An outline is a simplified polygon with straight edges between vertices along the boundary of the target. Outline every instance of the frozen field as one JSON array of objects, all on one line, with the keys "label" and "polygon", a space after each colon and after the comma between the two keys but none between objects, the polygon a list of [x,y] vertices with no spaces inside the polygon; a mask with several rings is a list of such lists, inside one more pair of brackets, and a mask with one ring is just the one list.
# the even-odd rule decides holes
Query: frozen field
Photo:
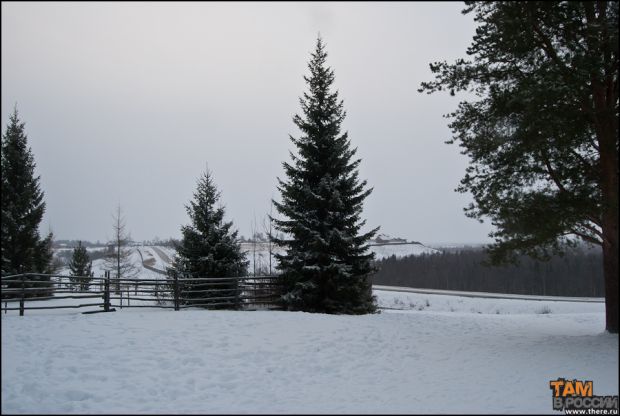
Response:
[{"label": "frozen field", "polygon": [[594,395],[618,394],[618,336],[604,333],[603,303],[521,301],[376,291],[380,305],[406,309],[365,316],[344,316],[270,311],[250,312],[188,310],[124,309],[115,313],[83,315],[73,310],[2,316],[2,413],[552,413],[549,381],[558,377],[594,380]]}]

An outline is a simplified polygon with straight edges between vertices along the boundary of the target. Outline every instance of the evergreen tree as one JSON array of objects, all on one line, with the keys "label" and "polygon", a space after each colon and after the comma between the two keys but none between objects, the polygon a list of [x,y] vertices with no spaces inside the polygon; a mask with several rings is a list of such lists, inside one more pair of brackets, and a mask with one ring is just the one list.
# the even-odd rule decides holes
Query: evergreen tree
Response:
[{"label": "evergreen tree", "polygon": [[[28,146],[23,123],[19,119],[16,107],[1,141],[1,179],[2,187],[1,210],[1,275],[8,275],[24,273],[49,273],[52,259],[51,244],[53,237],[51,233],[45,238],[41,239],[38,229],[45,210],[44,194],[40,187],[40,177],[35,175],[35,163],[31,150]],[[29,280],[37,280],[49,282],[49,276],[30,277]],[[29,287],[49,287],[49,284],[30,284]]]},{"label": "evergreen tree", "polygon": [[475,203],[465,210],[473,218],[489,218],[497,228],[491,235],[496,241],[489,252],[496,263],[510,260],[519,252],[548,259],[550,253],[560,251],[563,243],[576,242],[574,237],[602,247],[605,279],[606,317],[607,331],[618,333],[618,243],[619,195],[618,133],[619,111],[618,84],[618,1],[540,2],[468,2],[464,13],[474,13],[479,26],[467,52],[473,60],[458,59],[454,64],[439,62],[431,64],[431,71],[437,75],[435,81],[423,83],[420,91],[471,91],[478,95],[475,100],[461,102],[452,116],[453,141],[457,141],[472,161],[458,190],[472,193]]},{"label": "evergreen tree", "polygon": [[365,222],[360,219],[363,202],[373,189],[364,190],[367,181],[359,182],[357,169],[361,159],[352,160],[357,149],[351,149],[347,133],[340,133],[345,114],[342,101],[338,99],[338,92],[331,92],[330,88],[334,81],[334,71],[325,64],[327,54],[320,36],[309,64],[310,76],[305,77],[309,90],[300,100],[303,116],[295,115],[293,120],[302,133],[299,139],[289,137],[298,150],[298,157],[290,153],[294,163],[283,163],[288,182],[278,179],[282,202],[273,201],[277,210],[286,219],[274,219],[274,227],[286,237],[273,238],[274,242],[286,248],[286,254],[276,254],[286,287],[283,301],[288,309],[327,313],[364,314],[375,311],[376,307],[372,293],[370,275],[374,270],[371,264],[375,254],[369,252],[367,243],[377,232],[378,228],[366,233],[359,233]]},{"label": "evergreen tree", "polygon": [[86,249],[86,248],[81,245],[81,241],[78,242],[78,247],[74,248],[72,258],[69,264],[70,272],[70,282],[79,283],[79,287],[80,291],[87,291],[92,280],[92,262]]},{"label": "evergreen tree", "polygon": [[[185,207],[192,223],[181,228],[182,239],[177,248],[177,253],[170,272],[178,275],[179,279],[239,277],[246,275],[248,263],[242,251],[237,236],[237,231],[231,231],[233,223],[224,221],[225,210],[223,206],[215,206],[221,196],[213,181],[212,175],[208,170],[199,178],[193,200]],[[203,283],[183,282],[181,295],[187,304],[197,304],[214,307],[239,307],[240,297],[238,280]],[[209,300],[204,299],[216,297],[221,299]]]}]

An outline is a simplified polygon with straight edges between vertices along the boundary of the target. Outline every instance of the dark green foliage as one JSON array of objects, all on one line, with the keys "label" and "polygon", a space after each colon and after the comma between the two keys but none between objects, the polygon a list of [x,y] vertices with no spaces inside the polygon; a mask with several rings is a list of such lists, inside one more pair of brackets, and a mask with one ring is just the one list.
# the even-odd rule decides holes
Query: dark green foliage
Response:
[{"label": "dark green foliage", "polygon": [[[207,171],[199,179],[193,201],[186,207],[192,225],[183,226],[181,230],[183,237],[177,248],[177,256],[170,271],[177,274],[179,279],[192,278],[213,278],[240,277],[246,274],[248,264],[239,244],[236,231],[232,231],[232,222],[224,222],[225,211],[223,206],[215,206],[221,196],[214,185],[211,173]],[[233,279],[225,281],[215,281],[207,283],[200,283],[182,282],[182,288],[181,297],[187,299],[181,303],[198,304],[210,304],[227,303],[216,307],[238,308],[240,302],[238,280]],[[216,300],[202,300],[209,297],[228,298]]]},{"label": "dark green foliage", "polygon": [[55,266],[53,263],[53,251],[52,247],[54,236],[54,234],[50,231],[47,236],[40,241],[35,251],[34,264],[34,270],[38,270],[42,273],[50,274],[54,273]]},{"label": "dark green foliage", "polygon": [[457,141],[472,161],[457,191],[472,193],[475,203],[466,208],[467,215],[475,219],[490,218],[496,230],[490,235],[496,239],[490,250],[491,260],[496,263],[513,260],[519,252],[544,259],[579,239],[602,246],[606,280],[607,326],[610,331],[617,331],[618,297],[618,2],[468,2],[464,13],[474,13],[479,25],[468,52],[472,60],[459,59],[453,64],[438,61],[430,66],[437,80],[423,83],[420,91],[470,91],[476,98],[459,104],[457,110],[449,115],[454,137],[449,143]]},{"label": "dark green foliage", "polygon": [[390,257],[377,262],[378,271],[373,277],[373,284],[382,285],[449,290],[534,295],[598,297],[604,296],[604,283],[601,251],[584,247],[576,248],[565,248],[564,256],[554,255],[547,261],[542,262],[527,256],[519,256],[518,263],[496,266],[488,266],[488,254],[482,249],[460,249],[455,251],[400,258]]},{"label": "dark green foliage", "polygon": [[73,255],[69,264],[70,274],[70,282],[79,283],[79,287],[80,291],[87,291],[89,287],[93,277],[91,269],[92,267],[92,262],[85,247],[83,247],[80,240],[77,247],[73,251]]},{"label": "dark green foliage", "polygon": [[[31,150],[28,146],[23,123],[19,120],[16,108],[11,117],[5,133],[2,138],[1,149],[1,163],[2,189],[1,208],[2,212],[1,237],[1,275],[10,275],[22,273],[50,273],[52,256],[51,245],[53,237],[52,233],[42,240],[38,231],[45,209],[44,194],[40,188],[40,177],[35,176],[35,163]],[[29,277],[29,280],[48,282],[50,277]],[[38,283],[35,287],[48,287],[47,283]]]},{"label": "dark green foliage", "polygon": [[309,90],[300,100],[303,116],[296,115],[293,120],[302,133],[299,139],[289,137],[297,149],[298,156],[291,154],[293,164],[283,163],[288,181],[278,179],[282,202],[273,201],[277,209],[286,219],[274,219],[275,228],[287,237],[272,239],[276,243],[286,247],[286,255],[275,254],[286,285],[283,301],[288,309],[312,312],[358,314],[374,312],[376,306],[371,288],[370,275],[373,271],[371,264],[373,253],[368,254],[367,241],[374,236],[378,228],[364,234],[359,233],[365,222],[360,219],[364,199],[370,194],[371,189],[365,190],[366,181],[359,182],[357,169],[361,159],[352,159],[357,149],[352,149],[346,133],[340,133],[345,113],[337,92],[330,92],[334,79],[334,71],[325,65],[327,54],[319,37],[316,48],[309,63],[310,77],[305,77]]}]

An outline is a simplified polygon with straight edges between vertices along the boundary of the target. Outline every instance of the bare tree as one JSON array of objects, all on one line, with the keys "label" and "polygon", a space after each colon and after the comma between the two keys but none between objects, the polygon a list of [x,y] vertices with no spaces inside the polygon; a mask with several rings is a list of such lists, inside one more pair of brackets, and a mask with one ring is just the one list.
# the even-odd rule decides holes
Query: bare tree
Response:
[{"label": "bare tree", "polygon": [[251,226],[251,235],[252,253],[253,259],[252,257],[253,269],[253,276],[256,276],[256,272],[257,268],[256,264],[257,262],[256,257],[257,247],[257,243],[256,239],[257,235],[256,222],[256,215],[254,212],[253,220]]},{"label": "bare tree", "polygon": [[263,230],[267,237],[267,245],[269,260],[269,275],[272,275],[272,267],[273,245],[273,236],[274,238],[273,231],[273,200],[270,205],[270,210],[267,216],[263,218]]},{"label": "bare tree", "polygon": [[127,247],[130,237],[126,230],[125,220],[122,214],[120,203],[116,211],[113,215],[113,240],[111,243],[113,249],[105,259],[105,268],[114,272],[116,276],[116,285],[115,290],[118,295],[121,291],[120,279],[133,277],[137,274],[138,270],[131,260],[131,252]]}]

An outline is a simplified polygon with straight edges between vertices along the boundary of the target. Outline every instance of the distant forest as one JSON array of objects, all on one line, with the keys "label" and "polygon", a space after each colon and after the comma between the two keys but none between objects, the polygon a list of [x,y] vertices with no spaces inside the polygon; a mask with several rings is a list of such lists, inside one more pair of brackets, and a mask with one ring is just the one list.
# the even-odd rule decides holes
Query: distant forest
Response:
[{"label": "distant forest", "polygon": [[449,250],[439,253],[397,258],[393,256],[376,262],[380,270],[373,276],[373,284],[438,289],[536,295],[563,296],[604,297],[604,283],[601,251],[585,247],[580,247],[568,250],[564,256],[553,256],[548,262],[538,261],[526,256],[519,257],[519,265],[501,266],[487,266],[482,263],[488,258],[483,249],[468,248],[460,250]]}]

